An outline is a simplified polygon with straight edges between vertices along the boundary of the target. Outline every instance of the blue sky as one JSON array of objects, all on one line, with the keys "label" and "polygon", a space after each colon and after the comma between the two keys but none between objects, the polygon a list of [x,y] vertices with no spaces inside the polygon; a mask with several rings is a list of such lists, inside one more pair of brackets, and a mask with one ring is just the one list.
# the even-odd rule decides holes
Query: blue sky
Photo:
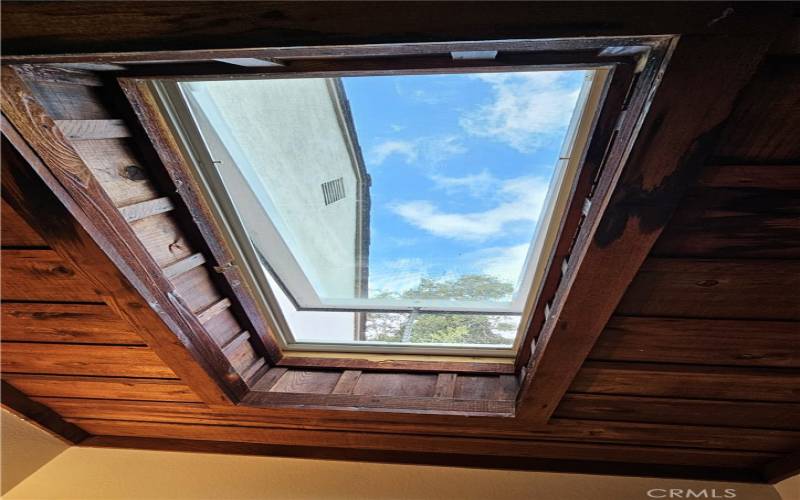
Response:
[{"label": "blue sky", "polygon": [[370,289],[400,291],[416,285],[421,277],[449,278],[468,273],[489,273],[513,282],[516,278],[532,235],[584,76],[582,71],[465,75],[425,75],[373,77],[349,77],[343,79],[367,169],[372,178],[371,199]]}]

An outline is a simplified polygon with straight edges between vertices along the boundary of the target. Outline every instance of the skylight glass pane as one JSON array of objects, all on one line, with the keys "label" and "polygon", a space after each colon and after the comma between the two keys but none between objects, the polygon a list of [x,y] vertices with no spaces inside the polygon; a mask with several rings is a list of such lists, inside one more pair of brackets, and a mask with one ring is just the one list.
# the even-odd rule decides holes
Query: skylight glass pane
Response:
[{"label": "skylight glass pane", "polygon": [[549,192],[560,188],[552,180],[568,152],[563,144],[592,71],[560,71],[207,81],[181,83],[182,91],[243,225],[259,256],[286,325],[296,342],[377,343],[508,346],[513,343],[538,259],[534,242]]}]

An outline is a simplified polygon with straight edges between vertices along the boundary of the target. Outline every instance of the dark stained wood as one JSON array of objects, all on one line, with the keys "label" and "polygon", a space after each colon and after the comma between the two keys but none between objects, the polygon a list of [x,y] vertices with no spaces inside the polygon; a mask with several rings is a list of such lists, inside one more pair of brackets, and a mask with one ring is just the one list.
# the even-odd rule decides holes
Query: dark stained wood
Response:
[{"label": "dark stained wood", "polygon": [[68,139],[74,140],[115,139],[129,137],[130,133],[123,120],[117,119],[112,119],[108,120],[56,120],[56,124]]},{"label": "dark stained wood", "polygon": [[42,238],[9,206],[5,200],[2,200],[2,212],[0,216],[0,230],[2,234],[1,239],[3,247],[45,247],[46,244]]},{"label": "dark stained wood", "polygon": [[275,384],[288,370],[288,369],[280,367],[276,367],[268,370],[255,384],[252,389],[254,391],[269,392],[270,390]]},{"label": "dark stained wood", "polygon": [[452,373],[440,373],[437,378],[436,386],[435,388],[434,397],[443,398],[453,398],[455,390],[455,384],[457,375]]},{"label": "dark stained wood", "polygon": [[41,428],[70,445],[78,444],[87,438],[89,434],[79,427],[64,420],[60,415],[41,403],[33,401],[13,386],[3,381],[2,386],[2,407]]},{"label": "dark stained wood", "polygon": [[590,361],[584,364],[570,388],[571,392],[663,397],[786,402],[800,403],[800,370],[761,369],[736,367],[714,367],[699,365],[656,364],[642,363],[618,363]]},{"label": "dark stained wood", "polygon": [[[563,285],[554,299],[551,315],[540,336],[523,381],[518,417],[537,423],[545,423],[557,406],[645,258],[666,224],[684,192],[711,152],[721,124],[730,113],[736,96],[749,80],[771,41],[771,36],[714,39],[699,37],[682,37],[671,57],[668,68],[650,105],[639,135],[616,186],[609,164],[594,193],[586,219],[597,222],[585,224],[575,243],[573,255],[580,256],[580,265],[568,266]],[[633,113],[645,102],[632,100],[627,113]],[[619,154],[614,148],[623,147],[619,140],[609,153],[609,162]],[[645,77],[657,68],[648,68],[639,78]]]},{"label": "dark stained wood", "polygon": [[[159,303],[152,294],[155,290],[141,282],[146,273],[138,274],[129,267],[133,264],[147,268],[144,252],[126,246],[135,239],[129,232],[126,239],[116,231],[129,227],[123,220],[116,225],[106,220],[113,208],[89,218],[83,208],[97,209],[95,203],[105,198],[102,192],[86,198],[81,188],[75,193],[83,197],[84,205],[80,207],[3,116],[2,124],[3,134],[3,197],[51,243],[62,258],[89,272],[88,279],[104,289],[103,300],[124,318],[171,369],[204,400],[223,404],[231,400],[217,382],[218,367],[211,367],[204,356],[213,355],[206,346],[200,347],[173,333],[187,327],[177,325],[174,318],[157,314],[149,305]],[[3,112],[15,113],[20,124],[29,128],[33,138],[40,140],[40,152],[57,165],[64,167],[62,179],[69,183],[87,182],[90,189],[97,189],[81,160],[57,135],[53,138],[35,125],[39,119],[50,120],[39,114],[35,120],[28,112],[41,113],[33,102],[27,102],[23,110],[14,108],[16,101],[9,93],[25,96],[24,86],[7,71],[3,71]],[[174,298],[160,295],[161,312],[176,307]],[[117,251],[123,251],[129,260],[123,259]],[[55,127],[51,125],[46,131],[55,132]],[[38,216],[43,213],[49,214],[46,219]],[[134,289],[130,282],[140,285]],[[166,285],[160,293],[170,288]]]},{"label": "dark stained wood", "polygon": [[26,373],[78,375],[117,376],[151,378],[176,378],[175,373],[166,366],[150,349],[145,347],[33,343],[15,342],[2,342],[2,372],[7,373]]},{"label": "dark stained wood", "polygon": [[770,165],[758,164],[756,165],[710,165],[705,167],[698,181],[698,186],[714,188],[758,188],[780,190],[800,190],[800,164],[790,165]]},{"label": "dark stained wood", "polygon": [[763,466],[762,471],[764,477],[769,484],[774,484],[797,475],[800,471],[800,450],[777,459],[768,463]]},{"label": "dark stained wood", "polygon": [[765,62],[748,88],[721,137],[715,155],[721,158],[734,159],[738,162],[785,163],[800,161],[800,144],[792,131],[800,130],[800,67],[794,57],[771,57]]},{"label": "dark stained wood", "polygon": [[330,432],[322,431],[213,426],[147,422],[115,421],[97,419],[69,418],[68,420],[97,435],[114,435],[190,439],[197,439],[200,435],[204,440],[250,442],[254,443],[291,445],[349,447],[360,449],[383,449],[422,452],[435,452],[444,450],[448,453],[464,453],[480,455],[576,459],[584,459],[588,456],[611,461],[634,461],[644,463],[669,463],[685,465],[705,465],[735,467],[747,467],[758,466],[778,457],[776,453],[764,452],[686,449],[678,450],[670,448],[628,446],[613,444],[587,444],[568,442],[501,440],[486,438],[462,438],[431,436],[415,436],[413,440],[401,435],[360,432]]},{"label": "dark stained wood", "polygon": [[613,316],[587,359],[614,361],[640,361],[713,365],[729,365],[800,368],[800,350],[797,345],[800,340],[800,322],[726,320],[708,320],[698,319]]},{"label": "dark stained wood", "polygon": [[13,341],[63,343],[90,343],[105,344],[146,345],[141,337],[133,331],[130,325],[124,321],[105,304],[34,303],[21,303],[5,302],[2,306],[2,338],[4,342]]},{"label": "dark stained wood", "polygon": [[475,361],[426,361],[422,356],[420,360],[398,360],[388,359],[380,360],[339,357],[335,358],[321,357],[295,357],[288,351],[277,364],[278,366],[298,368],[337,368],[374,371],[437,372],[514,374],[514,365],[511,363]]},{"label": "dark stained wood", "polygon": [[197,313],[197,317],[200,322],[204,324],[208,322],[212,319],[217,316],[224,311],[230,308],[231,304],[230,300],[227,298],[223,298],[202,310]]},{"label": "dark stained wood", "polygon": [[[792,176],[788,176],[787,182],[782,189],[765,189],[754,187],[743,189],[721,188],[722,187],[695,189],[687,196],[653,249],[652,256],[679,257],[749,258],[795,259],[800,257],[800,184],[796,185],[794,190],[789,189]],[[800,167],[791,167],[799,171]],[[745,181],[752,181],[752,176]]]},{"label": "dark stained wood", "polygon": [[2,253],[2,299],[6,301],[21,300],[79,302],[102,302],[103,298],[95,289],[92,284],[76,271],[75,267],[64,261],[55,251],[47,249],[4,249]]},{"label": "dark stained wood", "polygon": [[[3,35],[5,57],[20,55],[103,53],[101,57],[39,57],[26,60],[67,62],[89,60],[109,62],[130,60],[147,56],[152,59],[251,57],[282,57],[280,52],[214,53],[210,49],[273,47],[299,47],[321,45],[406,43],[423,41],[450,42],[456,40],[491,40],[536,38],[547,39],[667,33],[753,33],[763,29],[763,18],[770,20],[774,30],[781,30],[791,19],[789,6],[758,6],[743,4],[728,12],[725,5],[699,4],[677,9],[668,5],[595,5],[582,7],[553,4],[521,5],[515,2],[499,3],[489,10],[478,4],[463,3],[458,5],[458,22],[452,22],[453,6],[439,3],[421,4],[410,12],[402,1],[369,6],[354,2],[331,5],[298,4],[291,2],[265,4],[240,2],[221,10],[210,4],[194,2],[177,4],[153,2],[143,3],[134,11],[126,6],[96,2],[75,5],[45,4],[26,5],[22,2],[9,2],[5,8]],[[97,30],[97,19],[114,29]]]},{"label": "dark stained wood", "polygon": [[600,394],[566,393],[554,415],[558,418],[564,418],[699,425],[785,429],[800,430],[800,405],[783,403],[713,400],[611,395]]},{"label": "dark stained wood", "polygon": [[183,381],[147,378],[80,376],[42,375],[26,374],[3,374],[3,380],[7,381],[31,397],[55,397],[112,400],[116,399],[125,400],[162,401],[179,402],[199,402],[200,399]]},{"label": "dark stained wood", "polygon": [[800,260],[726,260],[672,259],[649,258],[644,263],[619,304],[616,312],[623,315],[666,316],[731,319],[800,320]]}]

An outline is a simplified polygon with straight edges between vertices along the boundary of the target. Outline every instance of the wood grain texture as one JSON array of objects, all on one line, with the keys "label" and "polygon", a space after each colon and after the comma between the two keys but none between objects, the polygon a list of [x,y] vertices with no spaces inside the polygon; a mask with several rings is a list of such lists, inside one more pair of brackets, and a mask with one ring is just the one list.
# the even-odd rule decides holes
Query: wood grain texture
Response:
[{"label": "wood grain texture", "polygon": [[67,138],[74,141],[79,140],[110,139],[114,139],[130,137],[130,132],[122,119],[109,119],[107,120],[56,120],[57,125]]},{"label": "wood grain texture", "polygon": [[331,394],[339,379],[340,374],[334,371],[325,372],[321,371],[311,371],[289,370],[282,375],[269,390],[273,392],[308,394]]},{"label": "wood grain texture", "polygon": [[649,258],[644,263],[620,302],[616,313],[631,316],[661,316],[733,319],[800,320],[800,262],[796,260],[739,260],[671,259]]},{"label": "wood grain texture", "polygon": [[116,400],[165,401],[174,402],[199,402],[200,398],[185,384],[177,380],[172,380],[149,378],[45,375],[25,374],[9,374],[3,374],[3,380],[7,381],[30,397],[53,397]]},{"label": "wood grain texture", "polygon": [[102,302],[103,298],[89,281],[71,265],[63,260],[55,251],[47,249],[21,250],[4,249],[2,253],[2,299],[6,301],[21,300],[74,302]]},{"label": "wood grain texture", "polygon": [[[176,263],[192,255],[194,251],[177,225],[174,218],[169,214],[157,214],[131,223],[131,227],[139,240],[159,266],[166,267]],[[214,287],[210,283],[208,287]]]},{"label": "wood grain texture", "polygon": [[800,370],[761,369],[736,367],[714,367],[698,365],[651,364],[645,363],[618,363],[591,361],[584,364],[569,391],[584,393],[681,398],[716,399],[753,401],[800,402]]},{"label": "wood grain texture", "polygon": [[800,257],[800,183],[790,190],[791,175],[787,177],[783,189],[745,188],[697,188],[688,194],[654,248],[651,255],[669,257],[758,258],[796,259]]},{"label": "wood grain texture", "polygon": [[176,378],[175,373],[166,366],[149,348],[143,347],[94,345],[52,344],[15,342],[2,342],[2,371],[6,373],[24,373],[109,376],[155,378]]},{"label": "wood grain texture", "polygon": [[800,144],[796,139],[796,134],[790,132],[800,129],[800,68],[792,57],[770,57],[763,65],[743,96],[724,131],[714,155],[722,158],[751,163],[755,162],[796,163],[800,161]]},{"label": "wood grain texture", "polygon": [[690,399],[658,397],[629,396],[580,393],[566,393],[554,415],[558,418],[565,418],[677,424],[784,429],[800,430],[800,405],[784,403]]},{"label": "wood grain texture", "polygon": [[[135,239],[129,227],[121,217],[115,222],[112,215],[114,208],[76,152],[71,149],[46,115],[28,96],[24,84],[8,71],[3,73],[2,99],[3,116],[3,196],[25,213],[19,213],[53,244],[60,256],[79,268],[89,271],[88,278],[104,290],[103,300],[125,319],[191,388],[207,401],[223,403],[230,401],[231,394],[217,384],[219,370],[226,376],[231,372],[208,361],[206,356],[214,357],[214,352],[206,347],[186,342],[185,337],[177,337],[173,332],[193,328],[187,314],[179,318],[164,316],[164,310],[175,310],[174,298],[159,292],[152,282],[142,281],[149,273],[137,274],[131,267],[157,272],[156,264],[148,261],[144,249],[129,246]],[[5,116],[14,116],[19,126],[26,130],[28,139],[38,143],[39,150],[34,153]],[[61,176],[60,182],[36,154],[48,159]],[[64,189],[63,184],[71,186],[81,205]],[[98,213],[97,203],[104,200],[108,211]],[[160,304],[160,315],[149,304]],[[26,100],[26,105],[20,109],[18,99]],[[41,119],[48,127],[38,127]],[[38,216],[43,213],[49,214],[45,219]],[[227,381],[235,385],[235,378]]]},{"label": "wood grain texture", "polygon": [[131,326],[104,304],[34,303],[21,303],[5,302],[2,307],[2,341],[22,341],[31,342],[145,345],[143,339],[132,330]]},{"label": "wood grain texture", "polygon": [[174,205],[168,197],[159,198],[121,207],[120,210],[127,222],[132,222],[159,214],[168,212],[174,209]]},{"label": "wood grain texture", "polygon": [[710,165],[705,167],[698,181],[698,185],[702,187],[721,188],[759,188],[777,190],[800,190],[800,164],[786,165],[755,164],[753,165]]},{"label": "wood grain texture", "polygon": [[287,352],[276,365],[286,367],[316,369],[334,368],[358,370],[397,372],[423,372],[434,373],[441,372],[464,373],[509,374],[515,373],[513,363],[508,363],[485,361],[448,361],[442,360],[426,361],[424,356],[417,360],[389,359],[369,359],[341,357],[321,357],[293,356],[291,352]]},{"label": "wood grain texture", "polygon": [[[628,141],[620,140],[610,149],[603,176],[599,179],[585,223],[575,242],[571,264],[554,299],[550,317],[540,335],[523,381],[518,416],[536,423],[545,423],[557,406],[629,285],[688,188],[711,152],[721,125],[732,111],[737,94],[747,84],[765,53],[773,35],[716,39],[700,37],[682,37],[671,56],[668,68],[651,102],[632,149],[624,164],[618,150]],[[635,115],[645,104],[647,97],[634,95],[626,113]],[[651,66],[640,75],[639,81],[645,81],[658,69]],[[620,170],[618,180],[609,162]]]},{"label": "wood grain texture", "polygon": [[[578,9],[556,4],[525,6],[512,2],[501,3],[488,10],[478,5],[465,4],[460,7],[458,22],[452,22],[452,9],[442,4],[424,4],[409,12],[401,2],[382,5],[362,5],[357,2],[318,6],[286,2],[269,4],[237,3],[222,11],[204,3],[189,3],[176,6],[165,2],[144,4],[134,12],[119,5],[96,2],[72,6],[49,4],[29,6],[12,2],[6,8],[8,29],[4,31],[4,45],[8,56],[44,54],[44,57],[27,57],[21,60],[45,62],[99,61],[108,62],[143,59],[163,60],[192,58],[267,57],[283,58],[304,54],[302,50],[274,51],[262,50],[245,53],[221,49],[328,46],[333,54],[338,44],[365,45],[430,41],[527,39],[533,37],[544,39],[673,33],[751,33],[762,29],[764,17],[772,22],[773,29],[779,30],[791,20],[790,8],[739,5],[732,16],[717,5],[699,4],[676,9],[668,5],[599,5],[592,9]],[[97,18],[115,29],[97,32]],[[81,56],[88,53],[101,53],[91,57]],[[61,58],[50,54],[65,54]]]},{"label": "wood grain texture", "polygon": [[2,247],[45,247],[47,244],[36,231],[31,228],[14,210],[3,198],[2,203],[2,211],[0,215],[0,228]]},{"label": "wood grain texture", "polygon": [[671,363],[684,363],[704,365],[728,365],[800,368],[800,349],[797,344],[800,333],[800,323],[774,321],[712,320],[673,318],[613,316],[609,322],[600,338],[587,359],[613,361],[641,361]]}]

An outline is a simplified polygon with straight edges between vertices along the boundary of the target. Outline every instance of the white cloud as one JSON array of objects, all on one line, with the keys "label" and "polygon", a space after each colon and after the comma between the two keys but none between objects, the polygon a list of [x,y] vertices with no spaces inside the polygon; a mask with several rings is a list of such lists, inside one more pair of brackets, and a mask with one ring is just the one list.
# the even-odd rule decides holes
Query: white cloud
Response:
[{"label": "white cloud", "polygon": [[520,276],[520,272],[524,265],[527,254],[530,244],[527,242],[521,244],[503,247],[495,247],[484,249],[478,252],[473,256],[475,268],[483,274],[494,276],[509,283],[516,284]]},{"label": "white cloud", "polygon": [[388,158],[393,155],[399,155],[405,158],[405,163],[410,163],[416,160],[418,156],[418,152],[417,145],[413,142],[397,140],[389,140],[378,144],[371,148],[370,153],[370,161],[376,165],[380,165]]},{"label": "white cloud", "polygon": [[470,174],[460,177],[454,177],[438,175],[433,175],[429,177],[433,182],[435,187],[444,190],[448,193],[452,193],[462,191],[466,191],[475,197],[485,193],[490,189],[494,187],[497,181],[495,177],[486,170],[482,170],[479,174]]},{"label": "white cloud", "polygon": [[475,76],[491,85],[493,96],[492,102],[462,115],[460,119],[460,126],[469,134],[492,139],[505,143],[521,152],[528,153],[536,150],[552,141],[558,141],[564,130],[568,125],[580,90],[567,84],[565,77],[569,73],[552,71],[551,72],[484,74]]},{"label": "white cloud", "polygon": [[402,156],[406,164],[410,164],[418,161],[424,167],[434,166],[453,156],[464,153],[468,150],[463,144],[460,137],[455,135],[423,137],[412,140],[388,140],[380,143],[371,148],[369,154],[369,161],[376,166],[380,165],[391,156],[396,155]]},{"label": "white cloud", "polygon": [[407,222],[436,236],[460,240],[484,241],[503,232],[506,225],[513,222],[527,221],[534,222],[538,220],[549,185],[545,179],[536,177],[519,177],[502,182],[497,193],[498,204],[493,208],[480,212],[460,213],[443,211],[429,201],[413,201],[393,204],[389,208]]}]

